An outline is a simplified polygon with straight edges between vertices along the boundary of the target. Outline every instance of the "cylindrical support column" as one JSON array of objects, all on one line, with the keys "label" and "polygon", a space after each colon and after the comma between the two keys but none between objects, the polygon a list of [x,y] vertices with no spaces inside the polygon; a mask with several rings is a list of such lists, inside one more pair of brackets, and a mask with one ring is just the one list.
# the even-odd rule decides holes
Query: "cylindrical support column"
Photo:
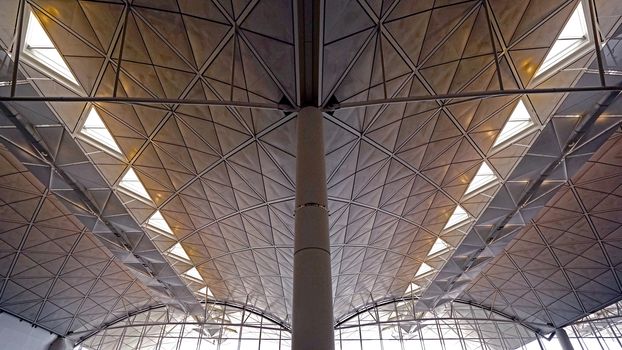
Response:
[{"label": "cylindrical support column", "polygon": [[329,236],[328,231],[327,193],[326,184],[324,143],[323,136],[323,119],[321,111],[314,107],[306,107],[299,112],[297,138],[295,231],[294,254],[294,281],[292,333],[292,350],[334,350],[332,285]]},{"label": "cylindrical support column", "polygon": [[58,336],[52,343],[51,343],[48,349],[51,350],[71,350],[75,347],[74,346],[73,342],[66,338]]},{"label": "cylindrical support column", "polygon": [[560,328],[555,331],[555,335],[557,339],[561,346],[561,350],[574,350],[572,343],[571,343],[567,333],[564,329]]}]

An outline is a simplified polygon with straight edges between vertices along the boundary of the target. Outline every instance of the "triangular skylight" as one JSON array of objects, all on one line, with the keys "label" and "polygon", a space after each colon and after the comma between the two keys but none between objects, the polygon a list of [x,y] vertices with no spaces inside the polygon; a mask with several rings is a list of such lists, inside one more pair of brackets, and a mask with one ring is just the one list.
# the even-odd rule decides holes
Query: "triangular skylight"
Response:
[{"label": "triangular skylight", "polygon": [[536,73],[537,75],[549,69],[566,58],[586,44],[589,43],[589,35],[582,3],[580,1],[577,7],[567,22],[556,40],[551,47],[543,62]]},{"label": "triangular skylight", "polygon": [[414,283],[411,283],[407,288],[404,294],[406,295],[410,295],[410,294],[419,290],[420,290],[420,286]]},{"label": "triangular skylight", "polygon": [[202,280],[202,278],[196,267],[193,267],[191,268],[185,272],[184,273],[185,276],[197,280]]},{"label": "triangular skylight", "polygon": [[62,57],[47,34],[36,16],[33,12],[30,12],[24,43],[24,53],[30,56],[49,69],[75,84],[79,84],[78,83],[71,71]]},{"label": "triangular skylight", "polygon": [[208,297],[214,297],[213,294],[210,289],[206,286],[202,288],[197,292],[198,294],[205,296],[207,294]]},{"label": "triangular skylight", "polygon": [[493,147],[495,147],[519,134],[533,125],[530,115],[525,105],[522,100],[519,100],[515,108],[504,126],[494,142]]},{"label": "triangular skylight", "polygon": [[150,196],[132,168],[129,168],[118,185],[134,194],[146,199],[151,200]]},{"label": "triangular skylight", "polygon": [[430,251],[427,256],[432,256],[448,249],[449,245],[443,240],[441,238],[437,238]]},{"label": "triangular skylight", "polygon": [[425,263],[422,263],[415,276],[416,277],[418,277],[426,274],[432,271],[433,269],[431,266]]},{"label": "triangular skylight", "polygon": [[85,122],[82,127],[81,132],[83,134],[118,153],[122,153],[116,142],[114,138],[111,134],[101,118],[99,114],[95,108],[91,108]]},{"label": "triangular skylight", "polygon": [[149,226],[160,230],[164,232],[169,234],[173,234],[173,232],[159,210],[155,210],[157,211],[148,219],[147,224]]},{"label": "triangular skylight", "polygon": [[190,259],[185,250],[180,243],[177,243],[167,251],[172,256],[179,259],[186,261],[190,261]]},{"label": "triangular skylight", "polygon": [[469,217],[465,210],[459,205],[458,205],[450,217],[444,228],[445,229],[455,226],[466,221]]},{"label": "triangular skylight", "polygon": [[471,181],[465,193],[468,194],[482,188],[487,185],[496,180],[496,176],[492,170],[485,161],[483,162],[480,167],[475,176]]}]

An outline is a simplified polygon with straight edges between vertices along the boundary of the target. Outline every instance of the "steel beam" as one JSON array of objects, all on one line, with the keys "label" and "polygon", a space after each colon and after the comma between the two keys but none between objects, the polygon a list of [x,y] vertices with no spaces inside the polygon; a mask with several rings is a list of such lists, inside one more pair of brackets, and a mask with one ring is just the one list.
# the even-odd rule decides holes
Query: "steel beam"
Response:
[{"label": "steel beam", "polygon": [[322,36],[323,22],[321,17],[323,12],[321,0],[298,0],[297,5],[298,43],[299,41],[298,60],[299,92],[301,106],[318,106],[321,98],[320,90],[321,86],[321,60]]},{"label": "steel beam", "polygon": [[475,91],[445,94],[425,95],[370,100],[357,102],[351,102],[337,103],[326,107],[324,111],[329,112],[341,109],[348,109],[375,106],[405,103],[422,102],[445,100],[453,100],[481,98],[536,94],[570,93],[577,92],[618,92],[622,91],[622,86],[586,86],[584,87],[565,87],[543,88],[509,89],[503,90]]},{"label": "steel beam", "polygon": [[[19,103],[30,102],[82,103],[114,103],[144,105],[191,105],[214,106],[237,108],[247,108],[273,110],[287,112],[297,112],[299,108],[279,103],[261,103],[237,101],[194,99],[149,98],[133,97],[119,97],[97,96],[93,97],[81,96],[0,96],[0,102],[15,102]],[[498,90],[464,92],[447,94],[425,95],[370,100],[358,102],[352,102],[336,103],[322,108],[322,112],[333,112],[337,110],[396,104],[448,100],[460,100],[522,95],[587,92],[622,92],[622,86],[587,86],[585,87],[570,87]]]},{"label": "steel beam", "polygon": [[86,103],[112,103],[131,104],[154,105],[193,105],[214,106],[263,109],[286,111],[295,111],[294,108],[288,105],[273,103],[258,103],[239,101],[209,100],[203,99],[184,99],[152,98],[130,97],[94,96],[96,97],[80,96],[16,96],[12,97],[8,96],[0,96],[0,102],[19,102],[17,103],[29,102]]}]

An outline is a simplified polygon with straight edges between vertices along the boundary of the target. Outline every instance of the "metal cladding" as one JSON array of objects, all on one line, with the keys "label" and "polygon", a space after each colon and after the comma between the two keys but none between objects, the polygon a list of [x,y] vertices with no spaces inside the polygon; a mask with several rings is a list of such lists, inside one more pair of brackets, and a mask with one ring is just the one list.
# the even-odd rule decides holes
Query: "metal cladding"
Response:
[{"label": "metal cladding", "polygon": [[[190,314],[203,312],[198,291],[207,286],[215,299],[260,311],[286,328],[292,323],[293,271],[298,111],[303,101],[316,100],[323,113],[324,139],[334,313],[336,321],[383,300],[401,299],[409,288],[419,308],[430,309],[456,299],[490,308],[542,332],[551,332],[622,297],[620,235],[620,98],[622,50],[619,46],[622,4],[615,0],[583,1],[589,42],[561,63],[535,75],[579,1],[489,1],[325,0],[313,29],[312,53],[319,55],[311,67],[299,67],[301,39],[298,2],[283,0],[135,1],[55,0],[0,1],[0,39],[3,49],[0,67],[0,100],[4,106],[0,122],[0,209],[0,308],[63,336],[99,330],[133,313],[165,303]],[[78,84],[58,76],[27,53],[9,55],[14,48],[22,48],[28,21],[18,22],[18,13],[36,16]],[[94,107],[121,152],[110,149],[80,131]],[[515,109],[522,104],[529,115],[530,125],[497,146],[495,142]],[[151,199],[137,198],[119,184],[131,168]],[[464,194],[484,161],[497,179],[471,193]],[[155,229],[147,223],[154,213],[160,213],[172,232]],[[445,227],[458,206],[467,213],[457,225]],[[179,242],[189,259],[172,258],[168,252]],[[301,76],[314,73],[310,91],[301,89]],[[438,238],[448,247],[429,255]],[[201,279],[186,276],[192,267]],[[415,275],[426,264],[430,271]],[[19,59],[16,70],[10,60]]]}]

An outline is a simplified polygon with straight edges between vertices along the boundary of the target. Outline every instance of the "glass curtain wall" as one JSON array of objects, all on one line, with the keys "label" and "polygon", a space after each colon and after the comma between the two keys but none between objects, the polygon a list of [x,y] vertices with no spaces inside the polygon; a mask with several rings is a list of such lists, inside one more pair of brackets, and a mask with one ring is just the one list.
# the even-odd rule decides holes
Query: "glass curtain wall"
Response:
[{"label": "glass curtain wall", "polygon": [[282,350],[291,348],[291,336],[288,330],[264,317],[240,308],[228,305],[206,304],[206,316],[201,319],[194,316],[184,314],[176,310],[164,307],[134,315],[120,322],[114,324],[88,338],[76,346],[75,350],[119,350],[123,349],[160,350],[210,350],[269,349]]},{"label": "glass curtain wall", "polygon": [[[402,300],[388,303],[353,314],[337,323],[335,344],[337,350],[457,350],[461,349],[472,350],[562,350],[555,337],[538,335],[535,330],[503,315],[478,306],[460,302],[449,303],[432,311],[419,311],[415,300]],[[104,350],[140,349],[163,350],[291,350],[291,335],[288,329],[258,314],[234,306],[206,304],[206,317],[201,319],[164,307],[137,314],[112,325],[81,342],[75,349]],[[576,350],[607,350],[622,349],[622,303],[616,303],[575,322],[565,328]]]}]

